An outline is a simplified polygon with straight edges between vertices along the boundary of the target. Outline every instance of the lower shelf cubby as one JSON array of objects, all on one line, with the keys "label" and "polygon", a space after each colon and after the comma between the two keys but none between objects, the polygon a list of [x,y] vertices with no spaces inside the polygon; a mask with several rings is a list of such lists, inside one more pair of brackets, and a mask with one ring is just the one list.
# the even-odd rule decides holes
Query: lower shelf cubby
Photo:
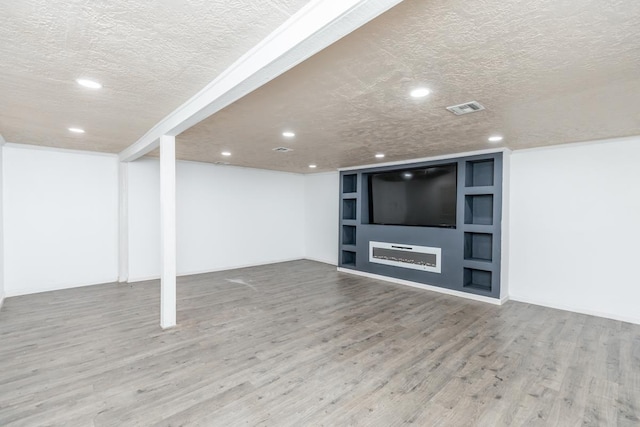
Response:
[{"label": "lower shelf cubby", "polygon": [[492,234],[488,233],[484,233],[464,232],[464,260],[474,260],[490,262],[492,261],[493,244]]},{"label": "lower shelf cubby", "polygon": [[355,245],[356,243],[356,226],[347,225],[343,225],[342,228],[342,244],[345,245]]},{"label": "lower shelf cubby", "polygon": [[344,250],[342,250],[341,253],[341,263],[343,267],[355,267],[356,263],[356,252]]},{"label": "lower shelf cubby", "polygon": [[476,269],[470,268],[464,268],[463,287],[469,289],[474,289],[491,292],[492,288],[492,272],[490,271]]}]

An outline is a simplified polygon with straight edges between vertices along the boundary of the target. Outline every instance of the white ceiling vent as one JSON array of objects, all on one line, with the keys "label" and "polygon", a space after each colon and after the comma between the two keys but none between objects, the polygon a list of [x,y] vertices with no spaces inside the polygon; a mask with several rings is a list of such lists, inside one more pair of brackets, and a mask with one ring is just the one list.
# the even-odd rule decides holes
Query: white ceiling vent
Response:
[{"label": "white ceiling vent", "polygon": [[281,153],[293,151],[293,149],[285,147],[277,147],[272,150]]},{"label": "white ceiling vent", "polygon": [[461,115],[475,112],[480,111],[485,109],[481,104],[476,101],[473,101],[465,103],[456,105],[448,107],[446,107],[447,110],[457,115]]}]

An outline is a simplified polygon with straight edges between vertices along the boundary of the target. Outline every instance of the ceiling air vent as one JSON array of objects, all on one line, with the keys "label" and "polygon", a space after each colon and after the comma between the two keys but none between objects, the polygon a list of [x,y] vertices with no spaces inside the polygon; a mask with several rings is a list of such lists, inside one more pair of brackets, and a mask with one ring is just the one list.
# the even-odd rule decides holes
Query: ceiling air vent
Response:
[{"label": "ceiling air vent", "polygon": [[473,101],[465,103],[456,105],[445,108],[456,115],[461,115],[475,112],[480,111],[485,109],[481,104],[476,101]]},{"label": "ceiling air vent", "polygon": [[272,150],[281,153],[293,151],[291,148],[283,147],[277,147]]}]

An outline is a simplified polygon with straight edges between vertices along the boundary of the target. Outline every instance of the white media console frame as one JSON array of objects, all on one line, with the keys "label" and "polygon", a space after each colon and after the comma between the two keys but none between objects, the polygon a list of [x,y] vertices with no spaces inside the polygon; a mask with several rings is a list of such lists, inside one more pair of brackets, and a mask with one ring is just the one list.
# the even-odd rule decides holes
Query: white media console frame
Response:
[{"label": "white media console frame", "polygon": [[[382,264],[405,268],[407,268],[436,273],[441,273],[441,248],[393,243],[370,241],[369,244],[369,262]],[[398,252],[398,254],[407,253],[419,253],[435,255],[435,265],[428,265],[409,262],[405,262],[392,260],[378,257],[374,257],[374,249],[378,249],[376,248],[391,250]]]}]

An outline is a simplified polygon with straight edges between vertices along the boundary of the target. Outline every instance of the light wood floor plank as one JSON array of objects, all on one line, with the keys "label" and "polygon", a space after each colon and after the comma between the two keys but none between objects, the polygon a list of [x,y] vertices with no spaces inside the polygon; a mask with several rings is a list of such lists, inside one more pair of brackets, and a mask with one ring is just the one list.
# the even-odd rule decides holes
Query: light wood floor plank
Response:
[{"label": "light wood floor plank", "polygon": [[0,314],[0,426],[241,426],[492,426],[534,425],[640,426],[640,326],[514,302],[500,307],[341,273],[333,267],[307,260],[178,278],[178,327],[164,332],[159,328],[159,284],[157,280],[126,285],[116,283],[44,293],[7,299]]}]

